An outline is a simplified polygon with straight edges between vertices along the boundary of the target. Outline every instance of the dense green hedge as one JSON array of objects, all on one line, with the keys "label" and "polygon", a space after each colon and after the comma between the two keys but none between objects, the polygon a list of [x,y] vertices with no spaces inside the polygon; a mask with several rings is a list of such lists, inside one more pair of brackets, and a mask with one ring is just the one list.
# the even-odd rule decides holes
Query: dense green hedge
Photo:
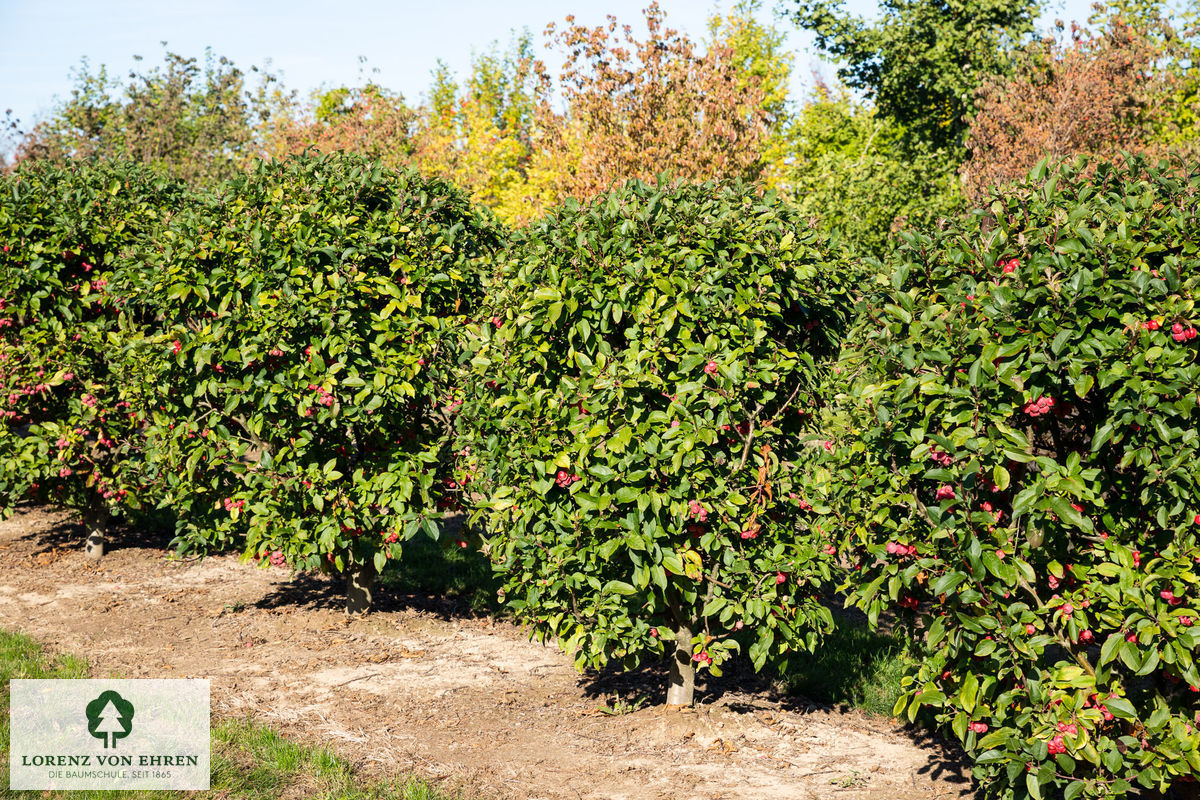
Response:
[{"label": "dense green hedge", "polygon": [[129,349],[142,390],[158,397],[146,431],[148,458],[179,517],[183,550],[238,547],[263,564],[345,572],[351,580],[351,607],[365,608],[374,576],[420,529],[436,537],[439,501],[449,475],[449,427],[455,408],[456,329],[481,297],[479,259],[487,259],[501,242],[495,224],[446,183],[392,172],[358,157],[337,155],[264,163],[173,218],[142,269],[122,288],[160,316],[159,328]]},{"label": "dense green hedge", "polygon": [[[753,665],[813,646],[833,619],[815,594],[837,579],[872,622],[891,612],[919,622],[926,654],[896,711],[914,718],[925,707],[964,743],[987,790],[1002,797],[1105,796],[1172,787],[1200,772],[1200,605],[1195,598],[1200,552],[1199,178],[1141,162],[1039,171],[982,210],[924,234],[908,233],[871,281],[793,207],[743,185],[628,184],[587,204],[569,203],[522,232],[505,232],[449,185],[347,156],[303,156],[269,164],[200,195],[120,163],[27,164],[0,178],[0,514],[26,498],[82,510],[97,534],[108,516],[156,503],[178,516],[181,551],[236,548],[261,564],[345,573],[353,610],[367,607],[374,575],[420,531],[437,538],[447,511],[472,510],[511,607],[541,637],[556,637],[583,667],[670,657],[672,702],[689,702],[696,666],[715,673],[745,645]],[[863,293],[851,347],[842,349],[856,293]]]},{"label": "dense green hedge", "polygon": [[830,245],[795,208],[743,185],[651,185],[634,181],[586,205],[570,203],[519,234],[491,280],[486,317],[471,329],[472,371],[460,428],[464,482],[488,533],[487,550],[505,575],[508,604],[543,637],[554,637],[584,665],[601,665],[614,658],[631,667],[647,656],[672,655],[672,689],[690,704],[692,664],[714,671],[748,638],[756,667],[772,653],[814,646],[818,632],[832,624],[829,611],[815,597],[815,590],[832,576],[833,549],[807,506],[802,469],[810,412],[824,403],[820,383],[850,317],[849,271]]},{"label": "dense green hedge", "polygon": [[1194,655],[1200,640],[1197,562],[1200,558],[1200,342],[1193,331],[1200,320],[1200,178],[1136,161],[1124,166],[1102,165],[1091,179],[1080,164],[1049,175],[1043,165],[1027,183],[993,199],[989,208],[927,235],[910,235],[885,264],[885,278],[863,307],[857,344],[845,362],[862,372],[844,407],[855,412],[830,485],[861,569],[852,576],[850,599],[875,619],[884,609],[911,610],[923,619],[928,655],[896,712],[930,708],[963,741],[981,781],[1000,797],[1117,796],[1137,787],[1164,789],[1200,769],[1200,675]]},{"label": "dense green hedge", "polygon": [[0,515],[9,514],[20,499],[50,502],[82,511],[93,535],[91,554],[97,558],[102,553],[101,535],[108,515],[157,499],[142,480],[142,424],[126,381],[122,379],[121,344],[153,321],[128,312],[126,297],[113,286],[128,264],[128,254],[159,229],[170,210],[187,204],[180,187],[140,167],[104,162],[35,162],[0,177]]}]

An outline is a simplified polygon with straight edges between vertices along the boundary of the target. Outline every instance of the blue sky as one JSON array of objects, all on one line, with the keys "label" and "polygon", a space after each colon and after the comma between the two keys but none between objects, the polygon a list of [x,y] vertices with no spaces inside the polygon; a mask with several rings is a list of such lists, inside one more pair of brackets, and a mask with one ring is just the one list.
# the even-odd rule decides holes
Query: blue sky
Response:
[{"label": "blue sky", "polygon": [[[460,75],[465,74],[473,52],[487,48],[492,41],[508,42],[514,29],[530,28],[539,44],[544,26],[573,12],[582,23],[600,24],[606,12],[635,24],[647,0],[609,0],[586,2],[543,0],[429,0],[408,3],[398,0],[59,0],[0,0],[0,116],[8,108],[26,124],[51,108],[55,97],[69,96],[72,69],[86,56],[94,68],[105,63],[111,75],[123,78],[140,54],[151,64],[159,63],[164,40],[173,51],[199,58],[209,46],[244,69],[266,63],[303,96],[319,86],[354,85],[359,79],[363,55],[377,82],[415,101],[429,85],[431,71],[440,57]],[[731,0],[660,0],[669,24],[699,39],[706,33],[706,19],[719,7],[728,8]],[[791,32],[788,43],[796,54],[795,91],[802,92],[820,63],[807,33]],[[1043,21],[1086,18],[1091,0],[1056,0]],[[873,0],[849,0],[846,7],[860,14],[873,15],[877,6]],[[774,0],[766,0],[765,18]]]}]

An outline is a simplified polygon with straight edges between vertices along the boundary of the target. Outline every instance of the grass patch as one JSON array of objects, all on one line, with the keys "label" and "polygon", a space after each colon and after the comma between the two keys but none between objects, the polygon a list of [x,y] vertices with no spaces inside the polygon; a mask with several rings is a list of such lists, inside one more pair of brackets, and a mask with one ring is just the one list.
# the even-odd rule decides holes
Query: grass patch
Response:
[{"label": "grass patch", "polygon": [[866,626],[842,622],[824,641],[815,653],[794,659],[781,677],[788,693],[805,696],[817,702],[853,708],[873,715],[890,716],[898,698],[902,693],[901,680],[908,670],[919,662],[902,633],[886,634],[872,632]]},{"label": "grass patch", "polygon": [[35,791],[19,792],[9,790],[9,746],[8,680],[17,679],[89,678],[87,662],[71,656],[49,658],[36,641],[26,636],[0,630],[0,680],[6,688],[0,697],[0,796],[62,800],[111,800],[116,797],[131,800],[221,800],[277,800],[301,797],[322,800],[462,800],[462,794],[447,795],[414,778],[385,781],[368,781],[360,778],[349,764],[327,749],[298,744],[263,726],[245,721],[227,720],[214,723],[211,733],[211,790],[207,792],[149,791]]},{"label": "grass patch", "polygon": [[461,602],[477,613],[497,614],[503,608],[497,601],[497,592],[501,584],[495,575],[487,558],[473,546],[457,547],[454,537],[447,537],[441,543],[420,535],[404,544],[403,556],[399,563],[386,569],[380,577],[381,588],[396,594],[419,594],[451,599]]}]

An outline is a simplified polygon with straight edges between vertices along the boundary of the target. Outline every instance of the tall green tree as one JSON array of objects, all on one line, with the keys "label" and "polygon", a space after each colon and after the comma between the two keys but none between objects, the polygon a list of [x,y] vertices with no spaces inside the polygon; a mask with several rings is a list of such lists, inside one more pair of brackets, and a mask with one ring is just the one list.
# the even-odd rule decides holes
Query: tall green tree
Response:
[{"label": "tall green tree", "polygon": [[256,128],[269,114],[277,95],[274,77],[253,67],[260,78],[256,86],[230,60],[207,52],[203,61],[166,50],[162,64],[131,71],[124,87],[102,66],[93,72],[85,59],[75,74],[71,96],[24,137],[17,151],[17,159],[61,160],[81,156],[117,158],[143,163],[181,180],[200,182],[223,179],[238,173],[257,151]]},{"label": "tall green tree", "polygon": [[739,0],[726,15],[714,14],[709,20],[710,46],[729,48],[728,58],[739,74],[738,85],[744,91],[754,86],[762,92],[761,104],[775,124],[782,122],[788,117],[789,86],[795,57],[788,49],[785,31],[773,24],[765,24],[758,19],[763,0]]},{"label": "tall green tree", "polygon": [[906,137],[904,129],[864,103],[855,100],[844,87],[832,88],[821,84],[781,132],[777,158],[768,163],[765,178],[769,187],[780,190],[828,231],[839,231],[842,240],[859,254],[882,257],[890,247],[894,232],[908,228],[926,228],[955,212],[962,200],[956,160]]},{"label": "tall green tree", "polygon": [[796,0],[792,17],[798,26],[816,33],[818,47],[842,63],[837,74],[846,85],[865,92],[880,114],[890,118],[932,147],[961,151],[968,120],[975,111],[975,90],[987,77],[1008,72],[1008,52],[1033,30],[1033,22],[1040,9],[1039,0],[882,0],[878,19],[871,21],[845,12],[841,0]]},{"label": "tall green tree", "polygon": [[794,104],[789,94],[795,55],[788,49],[786,34],[776,20],[766,23],[760,21],[762,0],[738,0],[726,15],[714,14],[709,20],[710,48],[725,51],[726,59],[736,71],[738,88],[743,94],[756,93],[761,95],[760,106],[765,115],[767,128],[761,148],[762,176],[768,179],[777,166],[788,158],[787,130],[793,121]]}]

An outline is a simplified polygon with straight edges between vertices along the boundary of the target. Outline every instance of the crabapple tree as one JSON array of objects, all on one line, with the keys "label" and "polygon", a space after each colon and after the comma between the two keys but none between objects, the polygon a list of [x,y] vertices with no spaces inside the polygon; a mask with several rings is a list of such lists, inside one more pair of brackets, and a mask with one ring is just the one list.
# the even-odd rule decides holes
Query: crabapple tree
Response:
[{"label": "crabapple tree", "polygon": [[827,485],[859,566],[849,599],[874,619],[887,608],[922,619],[927,653],[895,709],[913,718],[924,707],[956,734],[975,761],[975,776],[1001,797],[1112,797],[1143,789],[1164,790],[1200,770],[1200,625],[1197,563],[1200,559],[1200,344],[1196,303],[1200,295],[1200,229],[1196,201],[1200,179],[1135,159],[1124,163],[1040,165],[1022,185],[991,197],[986,209],[927,235],[906,234],[865,305],[846,363],[860,368],[846,406],[855,411],[854,431],[835,447],[837,470]]},{"label": "crabapple tree", "polygon": [[815,593],[830,577],[836,552],[805,494],[803,465],[814,447],[808,421],[821,403],[824,366],[836,353],[850,307],[847,274],[828,243],[797,210],[747,185],[631,182],[584,205],[573,200],[519,234],[492,276],[486,313],[468,331],[471,377],[459,429],[459,479],[487,530],[485,549],[506,581],[502,590],[511,608],[542,639],[554,636],[581,668],[615,661],[628,668],[666,654],[670,663],[669,704],[691,704],[697,667],[713,672],[745,643],[757,668],[770,656],[812,647],[833,620]]},{"label": "crabapple tree", "polygon": [[499,239],[492,221],[446,183],[388,170],[376,162],[339,154],[266,163],[223,186],[204,203],[174,218],[148,259],[144,285],[130,288],[162,316],[160,329],[130,348],[140,367],[134,380],[146,394],[159,397],[147,431],[149,457],[179,518],[180,547],[186,551],[239,546],[250,560],[301,570],[323,569],[346,575],[349,612],[368,610],[373,582],[389,558],[400,556],[401,542],[422,530],[436,538],[447,480],[450,422],[459,407],[451,370],[457,362],[453,332],[480,297],[478,260],[494,251]]},{"label": "crabapple tree", "polygon": [[121,342],[151,322],[129,313],[123,297],[111,288],[117,274],[139,266],[127,256],[147,234],[160,228],[169,209],[185,204],[179,186],[143,168],[112,162],[25,163],[0,179],[0,514],[8,513],[24,498],[80,510],[87,530],[86,554],[95,561],[103,555],[105,529],[114,513],[140,506],[147,497],[142,479],[142,422],[120,377]]}]

